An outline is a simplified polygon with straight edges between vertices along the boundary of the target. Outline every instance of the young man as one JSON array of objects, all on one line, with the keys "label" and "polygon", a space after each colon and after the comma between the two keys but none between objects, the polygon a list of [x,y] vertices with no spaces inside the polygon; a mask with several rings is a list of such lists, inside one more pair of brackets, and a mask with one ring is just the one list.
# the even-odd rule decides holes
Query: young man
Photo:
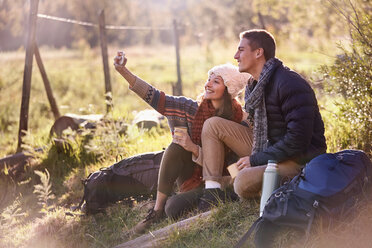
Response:
[{"label": "young man", "polygon": [[324,125],[319,110],[314,92],[306,81],[297,73],[284,66],[280,60],[275,57],[276,44],[272,35],[268,31],[255,29],[246,31],[241,33],[237,52],[234,57],[238,63],[240,72],[249,72],[254,78],[247,85],[245,95],[245,111],[249,114],[248,118],[251,124],[249,127],[216,117],[208,119],[204,124],[202,134],[203,164],[203,177],[206,182],[206,188],[199,206],[200,210],[205,210],[218,202],[217,196],[224,198],[220,183],[222,176],[224,156],[224,146],[228,147],[240,157],[237,163],[239,172],[234,182],[234,190],[242,198],[247,198],[258,195],[262,184],[262,177],[268,160],[274,160],[278,162],[279,173],[283,176],[292,177],[298,173],[303,165],[316,156],[326,151],[326,143],[324,135]]}]

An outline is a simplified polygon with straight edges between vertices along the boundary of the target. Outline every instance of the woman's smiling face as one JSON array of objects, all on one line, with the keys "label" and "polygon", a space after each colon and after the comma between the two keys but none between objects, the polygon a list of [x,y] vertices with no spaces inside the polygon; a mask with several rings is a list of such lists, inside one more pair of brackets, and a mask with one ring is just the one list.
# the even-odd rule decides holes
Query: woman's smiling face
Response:
[{"label": "woman's smiling face", "polygon": [[226,86],[225,87],[224,82],[221,76],[216,76],[215,74],[211,74],[208,79],[205,85],[204,99],[211,100],[222,100]]}]

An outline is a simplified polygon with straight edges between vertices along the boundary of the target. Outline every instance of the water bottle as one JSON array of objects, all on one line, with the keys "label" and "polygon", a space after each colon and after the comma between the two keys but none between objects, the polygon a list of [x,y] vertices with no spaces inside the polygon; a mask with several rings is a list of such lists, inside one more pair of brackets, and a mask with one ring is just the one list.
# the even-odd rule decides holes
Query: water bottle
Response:
[{"label": "water bottle", "polygon": [[274,190],[279,187],[279,176],[278,172],[277,163],[275,160],[269,160],[263,176],[262,192],[260,204],[260,216],[262,216],[263,210],[265,206],[267,201],[271,195]]}]

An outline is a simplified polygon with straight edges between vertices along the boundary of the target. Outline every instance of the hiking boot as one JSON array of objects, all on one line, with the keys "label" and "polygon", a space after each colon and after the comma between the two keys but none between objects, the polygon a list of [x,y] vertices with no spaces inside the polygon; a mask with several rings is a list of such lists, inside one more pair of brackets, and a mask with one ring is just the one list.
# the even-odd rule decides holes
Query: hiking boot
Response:
[{"label": "hiking boot", "polygon": [[198,210],[203,212],[207,211],[213,207],[217,206],[218,204],[223,203],[226,201],[226,192],[225,192],[218,188],[212,188],[210,189],[205,189],[204,188],[202,197],[200,199],[198,206]]},{"label": "hiking boot", "polygon": [[133,228],[133,232],[137,234],[140,234],[145,232],[151,225],[152,224],[157,222],[161,219],[162,219],[164,215],[164,211],[162,210],[157,210],[151,209],[148,211],[148,215],[145,218],[145,219],[140,222]]}]

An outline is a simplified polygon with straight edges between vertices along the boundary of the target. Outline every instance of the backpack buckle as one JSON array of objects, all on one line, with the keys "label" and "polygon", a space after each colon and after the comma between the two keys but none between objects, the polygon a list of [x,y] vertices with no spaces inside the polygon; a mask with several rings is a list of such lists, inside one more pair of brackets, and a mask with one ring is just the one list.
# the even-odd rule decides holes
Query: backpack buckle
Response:
[{"label": "backpack buckle", "polygon": [[276,193],[275,192],[275,197],[278,198],[284,193],[281,191]]},{"label": "backpack buckle", "polygon": [[337,155],[336,158],[337,160],[342,161],[343,159],[343,155],[341,154]]},{"label": "backpack buckle", "polygon": [[365,185],[366,184],[370,181],[369,180],[368,176],[365,176],[363,182],[364,180]]}]

